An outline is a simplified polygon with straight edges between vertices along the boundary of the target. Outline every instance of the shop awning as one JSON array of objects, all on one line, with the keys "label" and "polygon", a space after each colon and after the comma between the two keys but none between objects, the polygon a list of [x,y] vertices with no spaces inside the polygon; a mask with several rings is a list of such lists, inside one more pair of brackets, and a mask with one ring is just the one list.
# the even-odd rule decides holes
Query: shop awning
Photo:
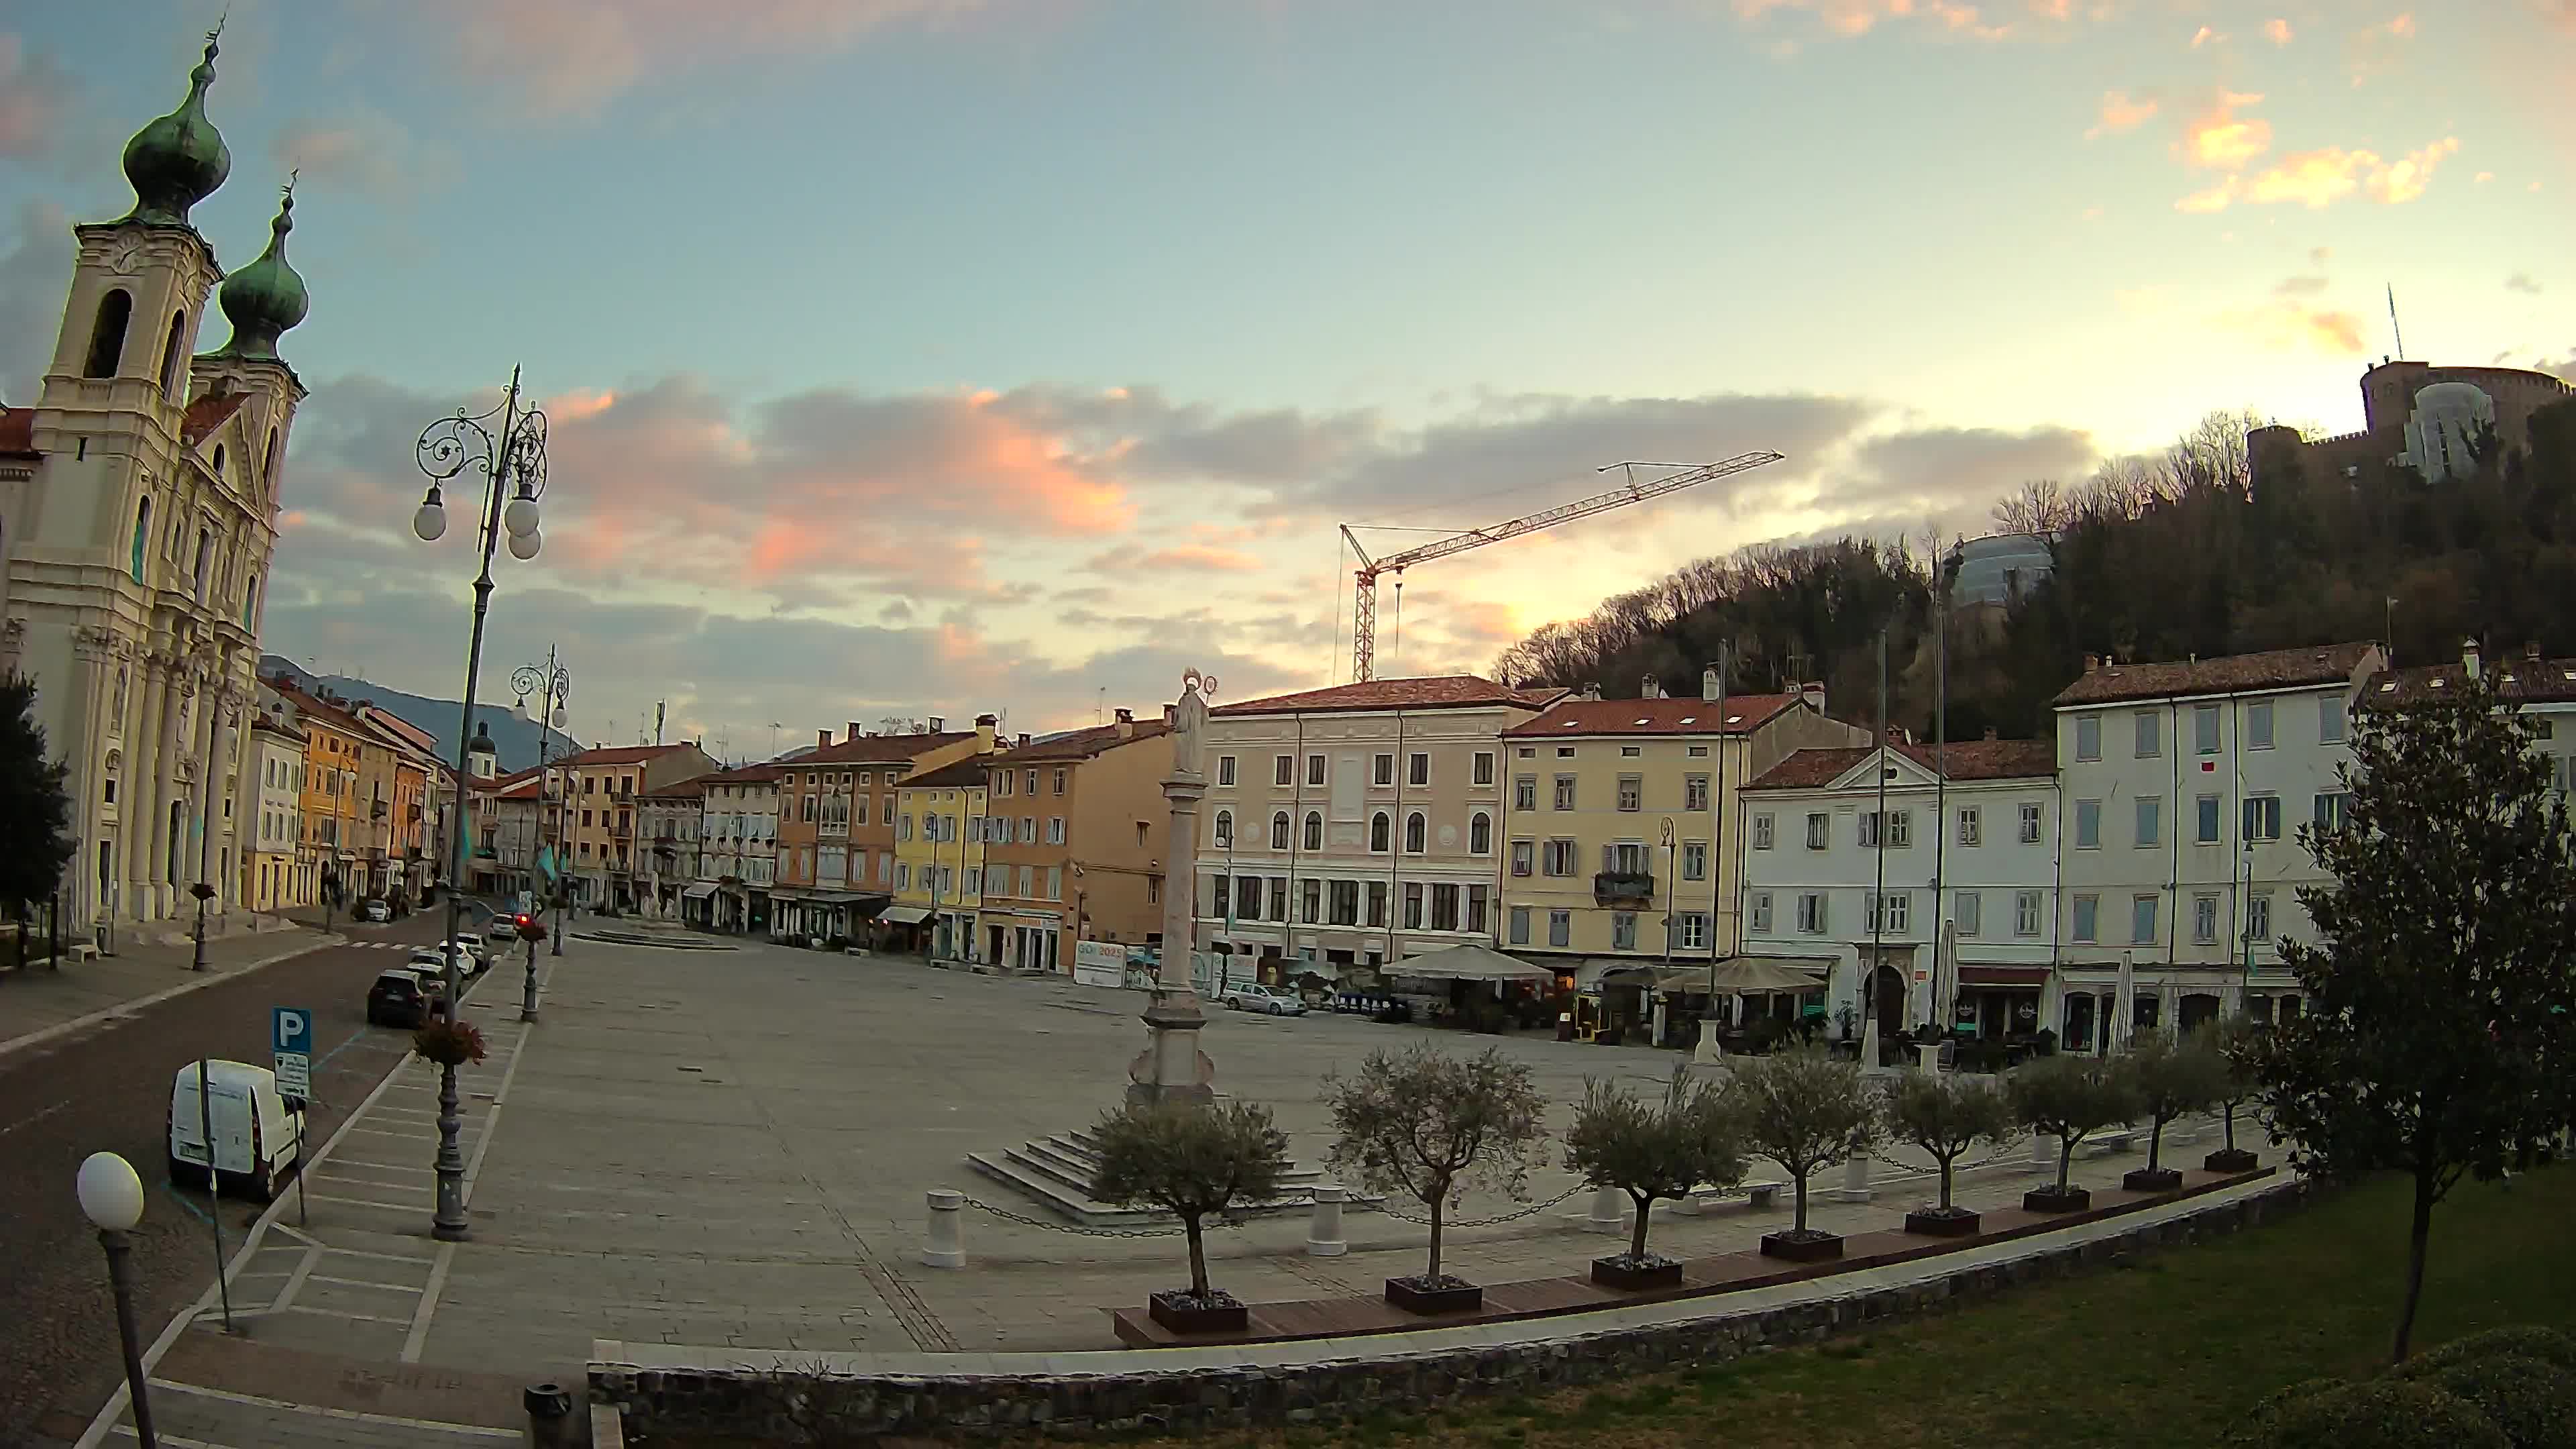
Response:
[{"label": "shop awning", "polygon": [[1382,964],[1378,969],[1384,976],[1433,980],[1548,980],[1555,974],[1549,969],[1483,946],[1463,944],[1427,954]]},{"label": "shop awning", "polygon": [[931,913],[927,908],[911,906],[895,906],[882,911],[878,917],[880,921],[896,924],[918,924],[929,919]]},{"label": "shop awning", "polygon": [[714,882],[697,882],[686,887],[681,894],[684,900],[697,900],[710,898],[718,888]]},{"label": "shop awning", "polygon": [[1958,981],[1961,986],[2002,986],[2039,987],[2045,984],[2053,968],[2043,965],[1986,965],[1961,963],[1958,968]]},{"label": "shop awning", "polygon": [[[1717,994],[1738,994],[1768,992],[1792,992],[1822,989],[1832,963],[1816,958],[1741,955],[1717,961],[1714,970],[1714,984]],[[1704,971],[1699,989],[1707,990],[1710,978]]]}]

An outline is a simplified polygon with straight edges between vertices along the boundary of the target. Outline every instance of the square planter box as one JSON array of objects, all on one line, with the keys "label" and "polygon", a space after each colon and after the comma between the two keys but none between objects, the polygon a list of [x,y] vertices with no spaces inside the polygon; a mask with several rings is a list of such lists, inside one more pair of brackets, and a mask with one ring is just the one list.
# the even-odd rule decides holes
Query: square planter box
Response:
[{"label": "square planter box", "polygon": [[2180,1188],[2182,1181],[2182,1172],[2171,1168],[2139,1168],[2124,1174],[2121,1184],[2125,1190],[2135,1192],[2165,1192]]},{"label": "square planter box", "polygon": [[1590,1267],[1590,1281],[1599,1286],[1628,1291],[1643,1291],[1681,1287],[1684,1267],[1680,1261],[1650,1256],[1642,1262],[1623,1255],[1592,1259]]},{"label": "square planter box", "polygon": [[1200,1300],[1182,1292],[1156,1292],[1149,1295],[1149,1315],[1152,1320],[1175,1333],[1190,1334],[1239,1333],[1248,1330],[1248,1307],[1226,1294],[1213,1295],[1222,1302]]},{"label": "square planter box", "polygon": [[2204,1170],[2219,1173],[2238,1173],[2250,1171],[2260,1165],[2256,1155],[2247,1150],[2222,1148],[2207,1155],[2203,1164]]},{"label": "square planter box", "polygon": [[2062,1192],[2052,1186],[2031,1190],[2024,1195],[2023,1204],[2024,1211],[2036,1213],[2072,1213],[2090,1209],[2090,1192],[2082,1187],[2071,1186]]},{"label": "square planter box", "polygon": [[1843,1255],[1843,1240],[1840,1235],[1811,1231],[1807,1236],[1798,1236],[1792,1230],[1764,1234],[1760,1240],[1760,1251],[1762,1255],[1793,1262],[1814,1262],[1840,1259]]},{"label": "square planter box", "polygon": [[1913,1234],[1941,1237],[1974,1237],[1980,1230],[1981,1216],[1973,1211],[1955,1208],[1946,1212],[1936,1208],[1910,1210],[1905,1219],[1904,1231]]},{"label": "square planter box", "polygon": [[1405,1311],[1420,1314],[1435,1314],[1470,1312],[1482,1308],[1482,1287],[1452,1279],[1425,1286],[1418,1278],[1400,1277],[1384,1280],[1384,1298],[1387,1303]]}]

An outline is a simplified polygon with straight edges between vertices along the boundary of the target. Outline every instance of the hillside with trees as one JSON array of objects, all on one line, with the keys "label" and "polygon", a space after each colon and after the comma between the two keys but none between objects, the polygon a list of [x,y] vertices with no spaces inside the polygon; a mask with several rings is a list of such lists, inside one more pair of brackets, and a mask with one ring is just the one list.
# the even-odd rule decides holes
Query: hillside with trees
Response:
[{"label": "hillside with trees", "polygon": [[[2347,479],[2268,465],[2264,487],[2254,487],[2245,433],[2263,421],[2253,414],[2213,413],[2161,453],[2115,459],[2078,485],[2035,480],[1992,508],[1996,531],[2036,533],[2049,540],[2054,572],[2008,604],[1947,610],[1950,738],[2041,736],[2047,726],[2047,701],[2081,672],[2085,654],[2158,661],[2377,638],[2391,642],[2400,664],[2455,659],[2463,637],[2482,637],[2492,653],[2576,652],[2576,400],[2534,414],[2529,449],[2488,448],[2475,475],[2431,485],[2403,467]],[[1901,542],[1851,538],[1804,545],[1760,545],[1687,565],[1654,584],[1605,600],[1585,619],[1545,626],[1497,657],[1495,674],[1521,684],[1601,685],[1610,697],[1636,696],[1649,676],[1677,693],[1695,689],[1703,668],[1732,646],[1731,689],[1767,693],[1800,680],[1823,680],[1836,715],[1866,722],[1876,711],[1878,631],[1888,630],[1891,720],[1928,735],[1934,703],[1935,581],[1947,548],[1930,536]]]}]

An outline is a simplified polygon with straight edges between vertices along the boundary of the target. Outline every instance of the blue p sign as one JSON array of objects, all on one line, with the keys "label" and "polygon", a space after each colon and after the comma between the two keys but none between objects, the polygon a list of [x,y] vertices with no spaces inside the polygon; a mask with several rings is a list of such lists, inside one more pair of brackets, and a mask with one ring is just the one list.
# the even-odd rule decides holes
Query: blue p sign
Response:
[{"label": "blue p sign", "polygon": [[309,1011],[300,1008],[278,1007],[273,1009],[273,1025],[272,1044],[274,1052],[281,1055],[309,1055],[311,1051],[312,1025]]}]

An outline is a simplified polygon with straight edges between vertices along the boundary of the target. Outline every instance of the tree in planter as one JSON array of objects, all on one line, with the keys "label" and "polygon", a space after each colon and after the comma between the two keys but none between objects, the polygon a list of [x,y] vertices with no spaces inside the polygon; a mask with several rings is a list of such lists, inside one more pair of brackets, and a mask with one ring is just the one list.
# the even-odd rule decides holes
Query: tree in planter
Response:
[{"label": "tree in planter", "polygon": [[2566,944],[2576,937],[2576,846],[2534,725],[2500,698],[2492,675],[2463,670],[2442,689],[2354,713],[2343,820],[2331,829],[2301,827],[2300,840],[2331,881],[2297,893],[2315,928],[2315,944],[2283,942],[2282,955],[2303,986],[2309,1010],[2272,1030],[2260,1055],[2259,1116],[2301,1172],[2339,1178],[2388,1169],[2408,1176],[2413,1186],[2408,1259],[2391,1357],[2405,1360],[2421,1292],[2434,1209],[2465,1175],[2490,1178],[2569,1125],[2568,1063],[2576,1058],[2576,977]]},{"label": "tree in planter", "polygon": [[1739,1062],[1727,1089],[1743,1119],[1749,1151],[1778,1164],[1793,1180],[1795,1206],[1792,1230],[1764,1235],[1761,1250],[1774,1256],[1802,1258],[1839,1256],[1841,1238],[1808,1227],[1809,1183],[1814,1174],[1872,1150],[1881,1139],[1880,1105],[1866,1084],[1860,1063],[1838,1061],[1814,1047],[1799,1047]]},{"label": "tree in planter", "polygon": [[1528,1069],[1492,1047],[1467,1058],[1450,1057],[1422,1044],[1402,1053],[1372,1052],[1353,1077],[1327,1076],[1325,1097],[1337,1136],[1327,1161],[1346,1178],[1374,1192],[1407,1194],[1426,1204],[1431,1239],[1426,1270],[1414,1279],[1388,1279],[1388,1298],[1399,1303],[1465,1308],[1481,1303],[1481,1290],[1442,1272],[1441,1256],[1445,1215],[1471,1186],[1496,1187],[1518,1199],[1543,1151],[1545,1101]]},{"label": "tree in planter", "polygon": [[20,926],[18,949],[21,967],[25,961],[24,913],[28,902],[48,899],[57,889],[77,847],[69,828],[70,804],[65,786],[66,765],[47,756],[45,732],[32,715],[38,691],[31,680],[13,673],[0,677],[0,843],[0,900],[9,901]]},{"label": "tree in planter", "polygon": [[[1103,1115],[1092,1133],[1098,1159],[1090,1189],[1093,1198],[1116,1205],[1148,1204],[1172,1213],[1182,1224],[1187,1242],[1191,1280],[1187,1295],[1153,1294],[1155,1318],[1179,1330],[1197,1318],[1205,1327],[1242,1327],[1243,1307],[1231,1296],[1210,1287],[1202,1231],[1207,1216],[1274,1198],[1287,1167],[1286,1141],[1267,1106],[1236,1101],[1210,1106],[1138,1103]],[[1231,1323],[1207,1323],[1202,1315],[1227,1317]]]},{"label": "tree in planter", "polygon": [[2141,1110],[2129,1058],[2099,1058],[2060,1055],[2029,1062],[2009,1077],[2007,1089],[2015,1121],[2034,1131],[2056,1135],[2060,1139],[2057,1175],[2053,1187],[2035,1190],[2025,1195],[2025,1208],[2034,1211],[2074,1211],[2089,1206],[2089,1192],[2070,1184],[2071,1159],[2082,1140],[2103,1128],[2136,1120]]},{"label": "tree in planter", "polygon": [[2181,1173],[2161,1166],[2161,1139],[2166,1126],[2183,1115],[2207,1109],[2229,1091],[2228,1066],[2206,1031],[2180,1036],[2159,1031],[2138,1042],[2128,1062],[2140,1115],[2151,1123],[2148,1164],[2123,1176],[2123,1187],[2133,1191],[2165,1191],[2180,1185]]},{"label": "tree in planter", "polygon": [[2018,1135],[2010,1101],[2002,1087],[1987,1078],[1965,1073],[1907,1072],[1889,1096],[1885,1113],[1888,1136],[1923,1150],[1939,1164],[1939,1198],[1936,1207],[1908,1212],[1907,1231],[1961,1237],[1976,1232],[1980,1215],[1952,1204],[1956,1161],[1980,1141],[2003,1147]]},{"label": "tree in planter", "polygon": [[2227,1018],[2210,1029],[2209,1048],[2217,1053],[2225,1069],[2220,1092],[2214,1103],[2221,1116],[2224,1146],[2204,1159],[2205,1170],[2242,1173],[2258,1163],[2253,1154],[2237,1147],[2235,1129],[2238,1112],[2259,1091],[2260,1079],[2257,1070],[2269,1025],[2249,1016]]},{"label": "tree in planter", "polygon": [[1677,1285],[1681,1264],[1646,1252],[1652,1204],[1659,1199],[1681,1199],[1703,1184],[1729,1188],[1742,1179],[1745,1163],[1741,1125],[1720,1084],[1695,1080],[1677,1063],[1659,1106],[1616,1084],[1587,1080],[1585,1099],[1566,1138],[1568,1168],[1580,1174],[1589,1187],[1622,1189],[1634,1202],[1635,1222],[1627,1254],[1594,1261],[1592,1277],[1615,1288]]}]

